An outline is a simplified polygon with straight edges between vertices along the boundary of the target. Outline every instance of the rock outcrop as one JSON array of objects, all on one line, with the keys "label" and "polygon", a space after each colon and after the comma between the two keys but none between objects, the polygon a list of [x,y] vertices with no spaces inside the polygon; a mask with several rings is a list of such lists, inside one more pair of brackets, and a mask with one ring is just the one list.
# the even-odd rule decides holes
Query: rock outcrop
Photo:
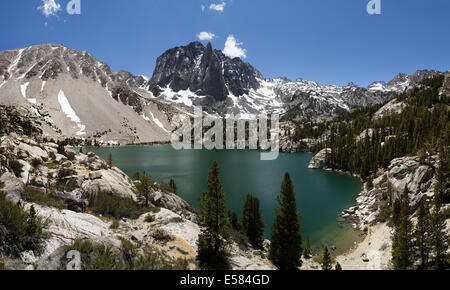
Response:
[{"label": "rock outcrop", "polygon": [[313,157],[308,166],[309,169],[326,169],[326,156],[329,154],[331,154],[331,150],[330,148],[326,148],[324,149],[323,149]]},{"label": "rock outcrop", "polygon": [[368,188],[368,184],[366,183],[357,198],[355,206],[342,212],[342,217],[353,219],[354,226],[362,230],[367,226],[376,222],[378,218],[383,206],[387,206],[392,207],[395,200],[399,198],[407,188],[411,202],[411,207],[416,208],[419,201],[423,198],[431,199],[434,195],[436,155],[430,159],[431,164],[425,164],[417,157],[403,157],[392,160],[387,170],[379,170],[375,175],[373,182],[373,188]]},{"label": "rock outcrop", "polygon": [[[150,247],[170,259],[182,258],[190,261],[190,268],[195,269],[195,261],[199,231],[196,209],[175,194],[162,191],[159,185],[155,184],[156,191],[152,195],[150,201],[154,210],[135,219],[127,219],[115,220],[95,214],[89,210],[89,197],[99,191],[105,192],[116,198],[131,198],[138,202],[136,187],[131,179],[117,167],[109,168],[106,163],[93,153],[84,154],[76,152],[69,148],[65,148],[65,155],[58,154],[56,143],[37,143],[32,138],[13,136],[2,137],[0,145],[0,156],[3,165],[5,160],[14,160],[22,164],[27,164],[29,168],[22,168],[26,173],[26,182],[21,178],[23,174],[15,173],[7,167],[0,167],[0,183],[7,199],[15,203],[19,203],[27,210],[34,206],[38,217],[45,222],[44,230],[47,235],[43,247],[43,252],[39,254],[28,251],[20,253],[21,265],[11,268],[50,270],[65,268],[61,263],[62,257],[66,255],[67,246],[71,245],[78,240],[89,240],[97,244],[103,244],[119,250],[122,246],[122,239],[128,240],[140,249]],[[254,250],[247,245],[245,250],[234,242],[230,246],[231,252],[230,260],[234,269],[249,269],[260,270],[275,269],[265,256],[267,253]],[[66,205],[61,209],[24,200],[23,195],[33,191],[44,196],[51,193],[51,198]],[[66,155],[72,157],[69,161]],[[1,223],[0,231],[3,231]]]}]

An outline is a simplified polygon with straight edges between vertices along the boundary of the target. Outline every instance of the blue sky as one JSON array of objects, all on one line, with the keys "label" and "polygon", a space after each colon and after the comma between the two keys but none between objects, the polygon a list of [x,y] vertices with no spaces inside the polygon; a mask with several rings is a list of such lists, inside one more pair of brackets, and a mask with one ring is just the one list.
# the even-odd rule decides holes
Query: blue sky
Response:
[{"label": "blue sky", "polygon": [[[81,0],[81,15],[69,15],[66,11],[67,0],[7,0],[0,3],[0,51],[44,43],[60,43],[72,48],[86,50],[99,59],[108,63],[115,70],[127,70],[135,74],[152,75],[157,57],[167,49],[195,41],[201,31],[216,35],[211,41],[215,49],[224,49],[228,38],[228,54],[243,56],[267,78],[285,76],[291,79],[302,78],[328,84],[344,85],[351,81],[359,85],[366,86],[373,81],[390,79],[399,72],[410,73],[418,69],[437,69],[442,71],[450,69],[450,0],[381,0],[382,15],[369,15],[366,11],[367,0],[155,0]],[[59,5],[59,10],[42,10],[43,2]]]}]

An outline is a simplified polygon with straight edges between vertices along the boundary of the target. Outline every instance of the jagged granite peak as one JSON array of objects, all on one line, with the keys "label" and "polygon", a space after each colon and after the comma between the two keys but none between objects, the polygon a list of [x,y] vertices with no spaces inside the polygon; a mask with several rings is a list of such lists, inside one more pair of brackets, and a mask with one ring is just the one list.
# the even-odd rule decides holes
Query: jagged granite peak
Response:
[{"label": "jagged granite peak", "polygon": [[158,57],[155,69],[150,84],[151,91],[157,96],[161,93],[161,90],[168,87],[175,92],[184,91],[189,90],[200,96],[212,97],[216,101],[225,101],[230,93],[237,97],[248,93],[250,89],[259,89],[259,83],[258,79],[263,79],[262,75],[248,63],[244,63],[240,58],[230,58],[226,56],[219,50],[213,50],[211,43],[208,43],[206,47],[201,42],[192,42],[186,46],[182,46],[170,49]]}]

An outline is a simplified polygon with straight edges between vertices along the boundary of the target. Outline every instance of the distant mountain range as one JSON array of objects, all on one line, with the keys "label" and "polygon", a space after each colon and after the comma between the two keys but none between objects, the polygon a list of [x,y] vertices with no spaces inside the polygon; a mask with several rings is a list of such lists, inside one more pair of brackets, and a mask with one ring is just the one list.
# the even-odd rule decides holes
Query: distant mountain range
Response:
[{"label": "distant mountain range", "polygon": [[99,61],[87,52],[68,48],[61,45],[47,44],[0,52],[0,104],[25,106],[29,108],[30,114],[42,121],[44,133],[50,136],[70,136],[96,139],[115,144],[169,141],[172,117],[180,112],[190,114],[192,106],[202,106],[206,112],[217,116],[240,115],[245,119],[263,113],[267,114],[274,113],[285,114],[293,120],[319,120],[331,118],[343,112],[389,100],[395,93],[402,92],[408,87],[437,72],[426,70],[418,71],[410,75],[400,74],[388,82],[375,82],[365,89],[351,83],[346,86],[324,85],[301,79],[293,81],[284,78],[265,79],[259,71],[239,58],[229,58],[219,50],[214,50],[210,43],[206,46],[199,42],[194,42],[187,45],[170,49],[159,57],[152,77],[137,76],[125,71],[113,72],[107,64]]}]

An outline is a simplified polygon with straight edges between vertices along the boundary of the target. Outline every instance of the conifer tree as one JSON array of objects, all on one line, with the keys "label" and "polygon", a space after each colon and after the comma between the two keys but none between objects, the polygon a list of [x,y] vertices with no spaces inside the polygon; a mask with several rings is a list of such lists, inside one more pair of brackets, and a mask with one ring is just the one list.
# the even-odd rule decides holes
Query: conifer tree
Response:
[{"label": "conifer tree", "polygon": [[400,218],[401,208],[401,199],[395,199],[393,209],[393,225],[396,226],[397,226]]},{"label": "conifer tree", "polygon": [[247,195],[244,204],[242,216],[242,223],[243,229],[248,238],[251,245],[256,248],[262,249],[263,245],[263,234],[264,224],[263,217],[261,212],[259,203],[259,199],[251,195]]},{"label": "conifer tree", "polygon": [[306,242],[304,247],[303,256],[306,260],[307,259],[311,258],[311,246],[309,237],[307,237]]},{"label": "conifer tree", "polygon": [[294,187],[290,177],[289,173],[286,173],[281,188],[281,195],[276,198],[280,205],[280,206],[275,209],[276,217],[273,228],[271,240],[271,245],[269,253],[270,260],[281,270],[295,270],[302,265],[301,257],[302,253],[302,238],[300,234],[299,213],[296,206],[296,196],[294,192]]},{"label": "conifer tree", "polygon": [[338,261],[335,267],[335,270],[341,271],[342,269],[342,268],[339,262]]},{"label": "conifer tree", "polygon": [[200,209],[199,214],[199,223],[201,227],[201,232],[198,241],[198,247],[197,260],[199,261],[200,267],[215,270],[226,270],[230,268],[228,260],[228,253],[226,247],[226,235],[225,231],[226,219],[226,203],[225,205],[226,196],[219,173],[219,167],[217,161],[214,161],[207,181],[208,190],[204,191],[199,198]]},{"label": "conifer tree", "polygon": [[25,241],[25,247],[29,249],[40,250],[41,245],[42,231],[42,227],[39,219],[37,216],[36,211],[34,206],[31,206],[27,219],[25,229],[25,236],[27,237],[27,241]]},{"label": "conifer tree", "polygon": [[240,221],[239,220],[237,215],[234,211],[230,210],[228,210],[227,215],[227,222],[228,224],[233,230],[240,231],[242,230],[242,226]]},{"label": "conifer tree", "polygon": [[422,200],[419,207],[416,226],[414,234],[415,238],[415,247],[418,256],[420,260],[420,269],[424,270],[427,269],[429,257],[430,249],[429,242],[430,244],[429,228],[430,230],[430,213],[427,205],[424,200]]},{"label": "conifer tree", "polygon": [[448,260],[447,253],[449,244],[449,240],[448,235],[446,232],[446,221],[444,216],[441,210],[442,206],[440,202],[440,198],[437,196],[435,196],[435,203],[431,218],[431,223],[430,230],[431,228],[430,239],[431,243],[433,260],[432,261],[432,268],[438,270],[442,270],[448,268]]},{"label": "conifer tree", "polygon": [[392,246],[392,262],[394,269],[399,270],[407,270],[413,265],[412,234],[413,227],[409,215],[410,214],[409,197],[408,191],[406,185],[404,192],[401,198],[401,210],[398,223],[395,227]]},{"label": "conifer tree", "polygon": [[169,186],[174,194],[177,194],[177,187],[175,181],[172,179],[170,179],[169,184]]},{"label": "conifer tree", "polygon": [[107,163],[108,167],[111,168],[113,167],[113,158],[111,153],[109,153]]},{"label": "conifer tree", "polygon": [[149,175],[145,172],[141,174],[137,173],[133,176],[138,179],[137,180],[136,187],[138,191],[139,196],[141,196],[145,201],[145,206],[148,207],[149,205],[151,194],[153,193],[152,180],[151,176]]},{"label": "conifer tree", "polygon": [[450,186],[449,182],[450,174],[450,166],[448,158],[448,149],[442,144],[443,142],[441,141],[439,152],[439,165],[436,174],[436,178],[437,182],[435,188],[435,196],[439,199],[438,201],[442,206],[442,204],[450,202]]},{"label": "conifer tree", "polygon": [[327,246],[326,248],[325,246],[324,250],[321,264],[322,270],[332,270],[332,264],[331,257]]}]

